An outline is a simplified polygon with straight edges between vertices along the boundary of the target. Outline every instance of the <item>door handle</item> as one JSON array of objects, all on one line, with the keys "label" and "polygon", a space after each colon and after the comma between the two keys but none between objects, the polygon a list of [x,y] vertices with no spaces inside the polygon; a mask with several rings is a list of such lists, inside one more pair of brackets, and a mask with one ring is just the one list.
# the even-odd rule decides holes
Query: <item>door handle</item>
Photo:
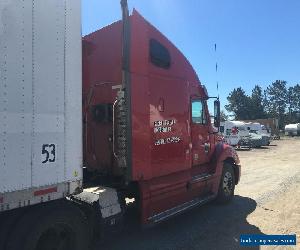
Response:
[{"label": "door handle", "polygon": [[211,147],[210,143],[205,143],[204,146],[204,150],[206,154],[209,153],[210,149],[210,145]]}]

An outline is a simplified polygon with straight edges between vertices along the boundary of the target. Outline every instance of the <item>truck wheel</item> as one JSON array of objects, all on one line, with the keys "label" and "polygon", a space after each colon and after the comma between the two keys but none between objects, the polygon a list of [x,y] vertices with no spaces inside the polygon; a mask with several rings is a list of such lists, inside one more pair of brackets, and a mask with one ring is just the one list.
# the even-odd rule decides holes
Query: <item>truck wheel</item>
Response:
[{"label": "truck wheel", "polygon": [[60,206],[48,208],[44,207],[33,213],[28,214],[19,221],[11,235],[9,240],[7,249],[10,250],[76,250],[89,249],[89,242],[88,238],[89,234],[87,222],[85,220],[79,209],[78,209],[69,205],[61,207]]},{"label": "truck wheel", "polygon": [[228,163],[224,163],[222,174],[221,176],[219,188],[217,197],[216,199],[217,203],[227,203],[233,198],[234,194],[235,184],[235,180],[234,171],[232,165]]},{"label": "truck wheel", "polygon": [[0,219],[1,223],[0,224],[0,249],[2,250],[6,249],[6,246],[7,240],[11,233],[17,221],[21,216],[21,214],[17,212],[13,211],[11,211],[1,216]]}]

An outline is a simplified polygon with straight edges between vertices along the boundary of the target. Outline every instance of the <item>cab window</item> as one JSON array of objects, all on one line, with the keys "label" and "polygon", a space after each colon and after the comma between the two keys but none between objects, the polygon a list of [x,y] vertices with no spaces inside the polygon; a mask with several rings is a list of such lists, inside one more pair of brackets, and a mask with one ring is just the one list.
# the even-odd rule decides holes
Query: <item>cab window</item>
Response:
[{"label": "cab window", "polygon": [[192,122],[198,124],[205,124],[207,123],[205,113],[204,105],[202,101],[200,100],[193,100],[192,103],[191,107],[192,111]]}]

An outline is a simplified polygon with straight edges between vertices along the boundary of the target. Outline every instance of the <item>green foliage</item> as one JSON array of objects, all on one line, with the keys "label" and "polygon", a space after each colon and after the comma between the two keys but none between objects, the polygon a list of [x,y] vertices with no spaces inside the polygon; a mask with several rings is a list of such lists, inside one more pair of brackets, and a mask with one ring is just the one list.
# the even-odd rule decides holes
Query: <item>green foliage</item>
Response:
[{"label": "green foliage", "polygon": [[225,121],[229,119],[229,117],[225,112],[224,110],[221,110],[220,114],[220,118],[221,122]]},{"label": "green foliage", "polygon": [[270,85],[269,85],[265,91],[265,108],[267,113],[272,117],[277,117],[279,120],[279,127],[283,128],[284,124],[284,115],[287,107],[288,101],[288,92],[286,86],[286,81],[278,80],[277,80]]},{"label": "green foliage", "polygon": [[279,119],[279,125],[282,129],[286,123],[293,123],[300,122],[300,84],[287,88],[287,82],[282,80],[277,80],[270,84],[264,91],[259,85],[255,85],[250,96],[246,95],[244,90],[240,87],[233,90],[227,97],[228,103],[225,107],[227,111],[232,112],[235,120],[250,120],[266,118],[273,118],[274,117]]},{"label": "green foliage", "polygon": [[265,92],[265,103],[267,112],[270,114],[277,116],[284,114],[287,107],[287,100],[288,94],[286,86],[286,81],[277,80],[274,82],[269,86],[267,88]]},{"label": "green foliage", "polygon": [[298,84],[297,84],[294,86],[289,88],[288,91],[288,97],[289,103],[288,103],[290,111],[300,111],[300,85]]},{"label": "green foliage", "polygon": [[227,98],[229,104],[225,106],[226,110],[233,113],[235,117],[235,119],[239,120],[250,119],[249,113],[250,99],[245,93],[245,91],[240,87],[236,89],[235,89],[231,92]]},{"label": "green foliage", "polygon": [[290,123],[296,123],[300,122],[300,85],[298,84],[297,84],[294,86],[289,88],[287,94],[288,92],[288,114],[286,114],[286,116],[285,120],[289,122]]},{"label": "green foliage", "polygon": [[261,119],[266,117],[263,104],[264,98],[262,89],[259,85],[255,85],[255,86],[252,91],[252,94],[250,98],[250,110],[252,119]]},{"label": "green foliage", "polygon": [[266,116],[264,111],[263,102],[263,97],[262,90],[260,86],[256,85],[252,91],[251,97],[246,95],[244,90],[240,87],[232,91],[227,98],[229,104],[225,106],[226,110],[233,113],[236,120],[245,120],[258,119],[265,118]]}]

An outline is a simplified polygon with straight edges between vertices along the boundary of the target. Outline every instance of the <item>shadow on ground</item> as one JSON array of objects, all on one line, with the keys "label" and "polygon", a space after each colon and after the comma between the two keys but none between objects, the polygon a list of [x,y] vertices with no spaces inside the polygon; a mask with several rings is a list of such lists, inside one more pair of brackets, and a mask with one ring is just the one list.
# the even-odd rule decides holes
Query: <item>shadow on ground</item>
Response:
[{"label": "shadow on ground", "polygon": [[235,148],[236,151],[251,151],[251,149],[249,146],[248,148],[244,147],[242,148]]},{"label": "shadow on ground", "polygon": [[[239,196],[235,196],[232,202],[227,205],[221,205],[209,204],[192,210],[186,213],[169,220],[152,228],[147,229],[143,229],[139,226],[138,221],[131,216],[128,216],[126,225],[122,233],[119,233],[113,236],[112,239],[108,239],[104,242],[98,243],[93,250],[107,249],[122,250],[126,249],[135,250],[147,249],[151,250],[172,249],[220,249],[224,250],[243,249],[239,244],[239,240],[240,234],[262,234],[262,232],[255,226],[248,223],[246,218],[250,213],[254,211],[257,205],[254,200],[246,197]],[[259,247],[253,247],[250,249],[259,249]]]},{"label": "shadow on ground", "polygon": [[261,150],[270,150],[269,146],[259,146],[261,147],[257,147],[254,149]]}]

